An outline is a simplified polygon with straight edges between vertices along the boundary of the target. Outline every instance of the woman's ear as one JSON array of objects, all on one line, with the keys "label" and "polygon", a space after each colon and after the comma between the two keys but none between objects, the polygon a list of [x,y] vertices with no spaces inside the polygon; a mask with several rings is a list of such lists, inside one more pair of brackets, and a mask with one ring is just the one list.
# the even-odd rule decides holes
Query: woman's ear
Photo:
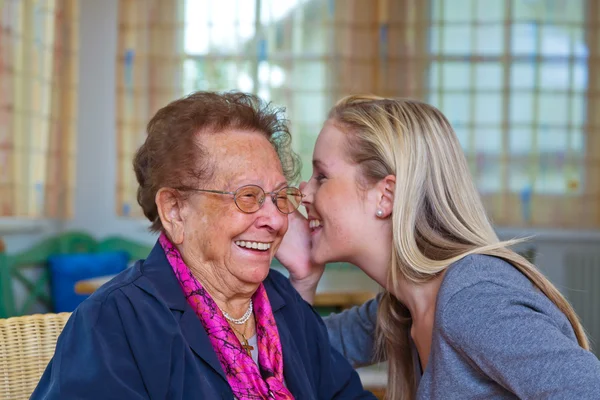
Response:
[{"label": "woman's ear", "polygon": [[394,198],[396,182],[396,177],[393,175],[388,175],[378,182],[376,186],[377,192],[377,197],[378,201],[377,206],[375,213],[376,216],[383,219],[388,217],[392,214],[394,202]]},{"label": "woman's ear", "polygon": [[160,219],[163,227],[167,233],[171,241],[175,244],[180,244],[183,242],[184,234],[184,223],[182,209],[183,203],[176,190],[168,188],[160,188],[155,197],[155,201]]}]

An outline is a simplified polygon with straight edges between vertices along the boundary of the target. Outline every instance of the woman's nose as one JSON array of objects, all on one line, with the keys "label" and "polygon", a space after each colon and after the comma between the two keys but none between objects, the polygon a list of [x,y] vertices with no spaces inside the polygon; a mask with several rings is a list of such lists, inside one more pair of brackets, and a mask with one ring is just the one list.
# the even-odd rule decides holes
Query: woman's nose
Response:
[{"label": "woman's nose", "polygon": [[299,188],[303,194],[304,195],[302,199],[302,205],[306,207],[308,205],[312,203],[312,190],[310,190],[310,187],[308,182],[304,181],[300,183]]},{"label": "woman's nose", "polygon": [[260,226],[268,227],[267,228],[272,231],[278,231],[286,224],[288,220],[288,216],[280,211],[277,207],[274,201],[266,197],[263,204],[260,208],[256,213],[258,215],[257,222]]}]

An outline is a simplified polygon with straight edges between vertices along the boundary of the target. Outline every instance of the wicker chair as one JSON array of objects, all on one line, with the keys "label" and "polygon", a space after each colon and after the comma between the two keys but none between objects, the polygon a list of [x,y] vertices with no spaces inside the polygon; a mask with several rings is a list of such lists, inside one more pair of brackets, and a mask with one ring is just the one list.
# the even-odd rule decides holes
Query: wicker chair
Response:
[{"label": "wicker chair", "polygon": [[57,340],[71,313],[50,314],[40,314],[0,319],[0,399],[7,400],[13,400],[29,399],[48,363],[54,353]]}]

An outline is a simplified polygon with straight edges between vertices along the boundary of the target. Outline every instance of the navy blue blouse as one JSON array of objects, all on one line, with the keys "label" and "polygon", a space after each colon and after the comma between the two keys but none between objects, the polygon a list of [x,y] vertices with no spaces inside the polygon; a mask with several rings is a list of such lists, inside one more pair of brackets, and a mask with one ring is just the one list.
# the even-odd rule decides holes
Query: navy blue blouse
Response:
[{"label": "navy blue blouse", "polygon": [[[146,261],[139,261],[132,267],[117,276],[80,305],[70,318],[58,340],[55,353],[31,398],[38,399],[232,399],[233,395],[220,364],[200,321],[187,302],[161,247],[157,243]],[[321,319],[309,304],[303,301],[284,276],[272,270],[264,282],[278,327],[283,351],[285,383],[296,399],[375,399],[373,395],[363,389],[358,375],[341,355],[331,347],[326,329]]]}]

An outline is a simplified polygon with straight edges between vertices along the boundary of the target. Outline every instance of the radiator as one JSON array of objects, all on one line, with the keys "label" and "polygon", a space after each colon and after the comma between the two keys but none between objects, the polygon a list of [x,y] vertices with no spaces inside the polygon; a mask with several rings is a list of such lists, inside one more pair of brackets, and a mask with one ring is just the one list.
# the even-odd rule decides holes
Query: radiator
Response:
[{"label": "radiator", "polygon": [[600,252],[587,252],[569,252],[565,254],[564,263],[566,288],[565,295],[571,303],[581,320],[590,340],[592,348],[596,356],[600,356]]}]

